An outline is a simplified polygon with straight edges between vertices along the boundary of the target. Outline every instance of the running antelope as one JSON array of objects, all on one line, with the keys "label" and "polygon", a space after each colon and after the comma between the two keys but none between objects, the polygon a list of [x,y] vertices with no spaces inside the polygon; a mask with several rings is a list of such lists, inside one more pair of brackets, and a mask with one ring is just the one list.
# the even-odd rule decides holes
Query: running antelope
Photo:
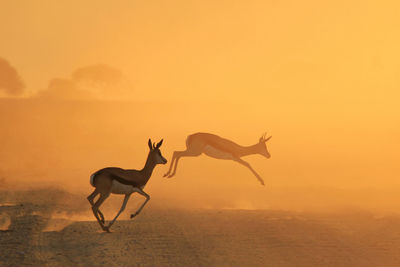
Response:
[{"label": "running antelope", "polygon": [[[157,164],[166,164],[167,160],[163,157],[159,148],[162,145],[163,139],[157,145],[153,144],[149,138],[148,145],[150,149],[144,168],[140,170],[123,169],[115,167],[110,167],[104,168],[94,173],[90,177],[90,183],[96,189],[87,198],[91,205],[93,213],[101,227],[105,231],[110,232],[109,229],[118,217],[124,210],[131,194],[137,192],[146,198],[146,199],[136,212],[130,215],[131,219],[140,213],[146,203],[150,200],[150,196],[142,190],[151,177],[153,170]],[[112,221],[105,227],[105,220],[103,215],[99,208],[104,201],[111,195],[109,194],[120,194],[125,195],[121,208]],[[94,199],[99,193],[100,195],[99,199],[94,203]]]},{"label": "running antelope", "polygon": [[[179,159],[182,157],[197,157],[203,153],[208,156],[218,159],[233,160],[246,167],[254,174],[262,185],[265,185],[263,180],[257,172],[253,169],[249,163],[241,159],[241,157],[254,154],[260,154],[267,158],[271,158],[267,148],[266,143],[272,136],[265,138],[266,134],[263,135],[256,144],[249,146],[243,146],[239,145],[234,142],[210,133],[194,133],[196,134],[189,135],[186,140],[186,145],[187,149],[184,151],[174,151],[168,172],[163,176],[169,178],[175,175]],[[172,174],[170,173],[173,168]]]}]

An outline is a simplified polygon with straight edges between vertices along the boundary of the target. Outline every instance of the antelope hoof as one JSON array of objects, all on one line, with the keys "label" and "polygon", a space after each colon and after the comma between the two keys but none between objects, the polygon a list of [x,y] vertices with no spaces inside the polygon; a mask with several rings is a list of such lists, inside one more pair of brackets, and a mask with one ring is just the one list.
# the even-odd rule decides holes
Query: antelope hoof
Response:
[{"label": "antelope hoof", "polygon": [[170,174],[168,173],[167,173],[162,176],[165,177],[166,177]]},{"label": "antelope hoof", "polygon": [[138,213],[133,213],[135,214],[131,214],[130,217],[131,219],[138,215]]},{"label": "antelope hoof", "polygon": [[111,233],[109,228],[111,227],[109,226],[104,226],[103,229],[105,232]]},{"label": "antelope hoof", "polygon": [[167,178],[171,178],[176,174],[172,174],[167,177]]}]

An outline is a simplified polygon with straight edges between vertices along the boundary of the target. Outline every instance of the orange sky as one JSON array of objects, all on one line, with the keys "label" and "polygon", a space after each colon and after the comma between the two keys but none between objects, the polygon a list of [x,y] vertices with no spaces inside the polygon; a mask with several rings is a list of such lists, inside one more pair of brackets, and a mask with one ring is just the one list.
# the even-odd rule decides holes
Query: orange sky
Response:
[{"label": "orange sky", "polygon": [[[172,141],[165,144],[168,157],[175,148],[183,148],[185,136],[196,131],[213,131],[244,144],[252,144],[265,129],[275,137],[271,140],[271,160],[253,158],[249,160],[276,186],[329,186],[339,188],[383,188],[400,190],[398,161],[399,157],[400,116],[400,62],[400,5],[398,1],[170,1],[93,1],[12,0],[0,2],[1,56],[7,59],[18,71],[26,86],[26,97],[47,87],[52,78],[67,78],[79,67],[102,63],[120,69],[132,83],[135,99],[142,101],[157,101],[174,105],[173,111],[165,111],[168,116],[155,119],[164,126],[158,128],[149,124],[140,131],[158,134],[156,130],[161,128]],[[227,163],[200,161],[222,175]],[[202,117],[194,111],[179,113],[179,104],[187,107],[191,105],[204,108]],[[196,170],[199,165],[190,160],[188,170]],[[179,127],[185,121],[185,129],[174,130],[167,125]],[[245,183],[252,184],[254,178],[249,175]],[[131,121],[129,116],[121,115],[123,120]],[[135,133],[134,129],[126,128],[126,132]],[[161,107],[166,110],[170,108],[167,104]]]},{"label": "orange sky", "polygon": [[345,99],[351,101],[377,101],[398,97],[400,55],[398,50],[400,39],[398,32],[400,4],[396,1],[203,1],[81,1],[23,0],[17,1],[2,1],[0,11],[0,31],[2,35],[0,51],[20,72],[32,92],[45,87],[51,78],[68,76],[76,67],[98,63],[105,63],[121,68],[134,83],[138,98],[191,100],[223,97],[227,100],[252,102],[262,97],[266,98],[313,101],[332,101]]}]

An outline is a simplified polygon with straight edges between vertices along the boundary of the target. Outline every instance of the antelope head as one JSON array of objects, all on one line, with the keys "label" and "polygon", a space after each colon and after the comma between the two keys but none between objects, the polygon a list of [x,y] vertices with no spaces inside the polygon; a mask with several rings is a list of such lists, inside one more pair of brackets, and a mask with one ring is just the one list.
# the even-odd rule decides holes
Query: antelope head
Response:
[{"label": "antelope head", "polygon": [[271,139],[272,136],[268,136],[270,137],[266,138],[266,133],[265,133],[260,137],[259,142],[257,146],[258,148],[258,153],[262,155],[267,158],[267,159],[271,157],[271,156],[267,148],[266,143],[267,141]]},{"label": "antelope head", "polygon": [[159,149],[163,142],[163,138],[159,143],[155,144],[154,142],[153,145],[150,138],[148,141],[148,145],[150,149],[149,156],[153,161],[156,164],[166,164],[167,162],[167,161],[162,155],[160,149]]}]

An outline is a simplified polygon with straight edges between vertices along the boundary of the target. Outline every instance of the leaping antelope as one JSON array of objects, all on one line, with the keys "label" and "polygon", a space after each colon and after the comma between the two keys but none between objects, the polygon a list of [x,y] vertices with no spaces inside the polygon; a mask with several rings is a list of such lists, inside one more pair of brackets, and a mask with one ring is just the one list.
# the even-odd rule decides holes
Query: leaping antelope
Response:
[{"label": "leaping antelope", "polygon": [[[163,157],[159,148],[162,145],[163,139],[157,145],[153,144],[149,138],[148,145],[150,149],[144,168],[141,170],[137,170],[123,169],[115,167],[108,167],[97,171],[90,176],[90,183],[96,189],[87,198],[91,205],[93,213],[101,227],[105,231],[110,232],[109,230],[112,225],[125,208],[131,194],[136,192],[147,198],[135,213],[130,216],[131,219],[140,213],[146,203],[150,200],[150,196],[142,190],[150,178],[154,168],[158,164],[166,164],[167,160]],[[99,208],[105,200],[109,197],[111,193],[116,194],[121,194],[125,195],[121,208],[112,221],[105,227],[105,220],[103,215]],[[100,195],[99,199],[94,203],[94,199],[99,193]]]},{"label": "leaping antelope", "polygon": [[[169,178],[175,175],[179,159],[182,157],[197,157],[203,153],[209,156],[217,159],[232,160],[248,168],[257,178],[262,185],[265,185],[263,180],[257,172],[253,169],[249,163],[241,159],[241,157],[253,154],[260,154],[267,158],[270,158],[270,154],[267,149],[266,143],[272,136],[265,138],[266,134],[263,135],[256,144],[249,146],[243,146],[239,145],[234,142],[210,133],[194,133],[196,134],[189,135],[186,140],[186,145],[187,149],[184,151],[174,151],[168,172],[164,176]],[[174,172],[171,173],[172,167]]]}]

